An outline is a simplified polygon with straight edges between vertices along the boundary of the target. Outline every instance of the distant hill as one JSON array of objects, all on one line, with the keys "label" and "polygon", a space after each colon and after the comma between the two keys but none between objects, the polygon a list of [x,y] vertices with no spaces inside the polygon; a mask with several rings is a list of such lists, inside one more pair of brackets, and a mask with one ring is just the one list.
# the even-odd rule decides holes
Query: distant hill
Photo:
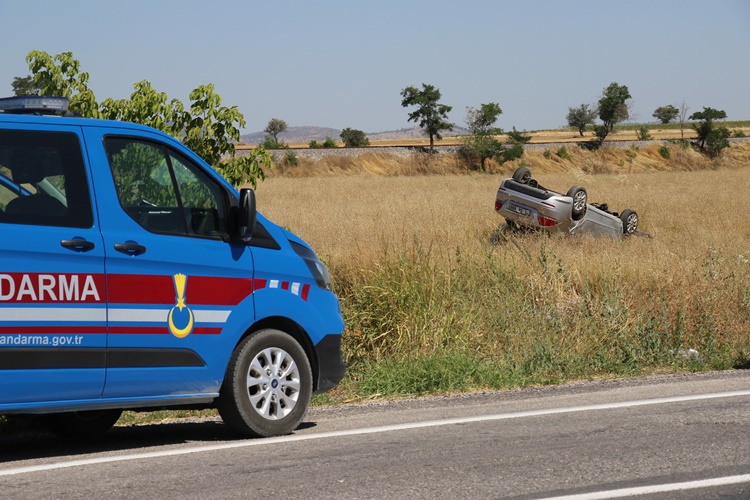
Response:
[{"label": "distant hill", "polygon": [[[309,126],[303,126],[301,127],[288,127],[284,133],[279,134],[278,138],[286,143],[309,143],[312,139],[321,142],[330,137],[339,142],[341,130],[332,128]],[[406,128],[393,131],[389,131],[373,133],[365,133],[369,140],[377,140],[412,139],[429,137],[417,126],[410,128]],[[240,139],[242,143],[256,145],[262,143],[266,134],[265,132],[257,132],[249,134],[241,135]],[[453,132],[445,132],[442,136],[447,137],[469,134],[469,131],[461,127],[454,127]]]}]

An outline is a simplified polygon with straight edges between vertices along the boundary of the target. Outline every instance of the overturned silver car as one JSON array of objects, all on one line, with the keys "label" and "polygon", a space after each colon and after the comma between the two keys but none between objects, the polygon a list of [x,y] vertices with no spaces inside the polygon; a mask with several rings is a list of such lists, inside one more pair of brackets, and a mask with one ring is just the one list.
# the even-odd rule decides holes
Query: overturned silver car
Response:
[{"label": "overturned silver car", "polygon": [[588,194],[582,186],[573,186],[564,195],[541,186],[531,175],[530,170],[526,167],[519,167],[510,178],[503,180],[498,190],[495,203],[495,211],[506,219],[510,228],[520,227],[533,228],[555,233],[605,235],[615,237],[638,234],[638,214],[633,210],[627,209],[620,213],[609,211],[607,204],[601,203],[588,203]]}]

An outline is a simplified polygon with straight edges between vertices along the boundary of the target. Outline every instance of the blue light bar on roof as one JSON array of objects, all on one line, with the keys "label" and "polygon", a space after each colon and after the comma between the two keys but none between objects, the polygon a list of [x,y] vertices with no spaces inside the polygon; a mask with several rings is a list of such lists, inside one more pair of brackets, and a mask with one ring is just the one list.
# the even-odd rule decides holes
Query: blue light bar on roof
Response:
[{"label": "blue light bar on roof", "polygon": [[0,98],[0,111],[8,113],[41,114],[65,113],[68,109],[69,103],[69,99],[65,97],[43,96],[15,96],[17,97]]}]

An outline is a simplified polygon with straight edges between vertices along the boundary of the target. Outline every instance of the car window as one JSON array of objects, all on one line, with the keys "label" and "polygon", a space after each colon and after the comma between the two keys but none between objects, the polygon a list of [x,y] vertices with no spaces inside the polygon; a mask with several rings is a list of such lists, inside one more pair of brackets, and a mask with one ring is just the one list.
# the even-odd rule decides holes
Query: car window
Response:
[{"label": "car window", "polygon": [[227,231],[227,208],[222,188],[200,169],[196,164],[161,144],[131,138],[107,137],[105,144],[120,204],[129,216],[148,231],[169,234],[221,238]]},{"label": "car window", "polygon": [[8,223],[87,228],[94,224],[87,179],[78,138],[76,134],[34,131],[15,131],[1,130],[0,135],[0,223]]}]

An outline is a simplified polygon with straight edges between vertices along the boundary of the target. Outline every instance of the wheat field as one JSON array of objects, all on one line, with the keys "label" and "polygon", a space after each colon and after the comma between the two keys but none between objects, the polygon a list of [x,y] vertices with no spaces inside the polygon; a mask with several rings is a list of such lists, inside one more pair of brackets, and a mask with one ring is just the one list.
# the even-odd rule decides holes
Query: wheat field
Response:
[{"label": "wheat field", "polygon": [[[591,202],[607,202],[612,210],[635,209],[640,217],[639,229],[650,236],[625,238],[621,240],[505,233],[502,218],[494,213],[495,190],[516,165],[502,165],[499,172],[427,175],[412,174],[373,174],[373,169],[307,176],[272,175],[257,187],[258,210],[308,241],[331,268],[347,326],[344,345],[352,381],[342,387],[361,394],[440,392],[450,373],[434,378],[425,389],[383,389],[381,365],[400,359],[433,359],[449,353],[451,361],[467,354],[473,366],[489,364],[497,377],[474,380],[469,388],[507,387],[588,377],[743,366],[750,361],[750,218],[746,217],[745,199],[750,189],[750,147],[741,145],[717,162],[676,152],[670,164],[650,151],[581,157],[575,151],[567,162],[527,154],[522,160],[542,184],[564,193],[573,184],[586,186]],[[701,361],[675,359],[674,353],[697,349]]]}]

